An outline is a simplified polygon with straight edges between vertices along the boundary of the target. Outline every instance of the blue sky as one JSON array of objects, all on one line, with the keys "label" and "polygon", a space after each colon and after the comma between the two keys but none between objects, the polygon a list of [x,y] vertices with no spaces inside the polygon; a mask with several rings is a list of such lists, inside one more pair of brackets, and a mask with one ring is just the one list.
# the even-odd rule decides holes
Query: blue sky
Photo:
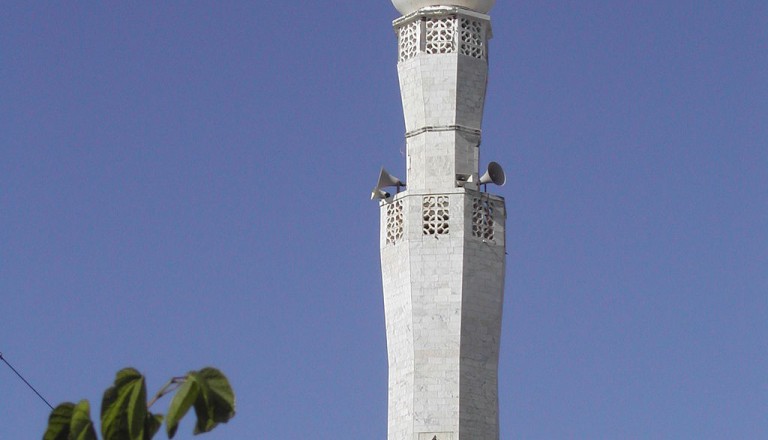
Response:
[{"label": "blue sky", "polygon": [[[206,438],[383,439],[386,434],[386,346],[378,251],[378,208],[367,198],[381,165],[404,177],[404,131],[395,66],[396,44],[390,21],[398,16],[389,1],[284,3],[234,2],[17,2],[4,5],[0,14],[0,351],[52,403],[89,397],[95,408],[117,369],[132,365],[146,374],[152,391],[172,376],[213,364],[229,375],[238,396],[238,416]],[[481,162],[497,161],[506,168],[508,185],[496,191],[507,198],[508,259],[500,369],[500,409],[502,439],[605,438],[768,438],[768,5],[764,1],[500,2],[491,12],[494,28]],[[5,365],[0,365],[0,439],[41,438],[49,410]],[[190,421],[180,428],[180,438],[192,437]]]}]

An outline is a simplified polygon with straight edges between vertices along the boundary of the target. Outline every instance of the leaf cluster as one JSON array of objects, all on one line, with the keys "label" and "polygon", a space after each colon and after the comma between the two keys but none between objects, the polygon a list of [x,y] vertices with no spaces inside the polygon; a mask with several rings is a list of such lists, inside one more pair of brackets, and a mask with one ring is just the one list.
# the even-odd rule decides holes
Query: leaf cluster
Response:
[{"label": "leaf cluster", "polygon": [[[174,377],[165,384],[148,404],[145,379],[136,369],[126,368],[119,371],[112,386],[104,392],[101,407],[101,432],[103,440],[151,440],[160,429],[165,419],[166,431],[169,439],[174,438],[181,420],[193,407],[197,418],[194,433],[198,434],[211,431],[220,423],[225,423],[235,415],[235,396],[227,378],[218,369],[207,367],[180,377]],[[90,415],[90,403],[86,400],[82,400],[76,404],[71,402],[63,403],[54,408],[49,417],[49,424],[42,440],[99,440]],[[152,413],[148,410],[156,400],[174,391],[176,392],[171,402],[166,416]]]}]

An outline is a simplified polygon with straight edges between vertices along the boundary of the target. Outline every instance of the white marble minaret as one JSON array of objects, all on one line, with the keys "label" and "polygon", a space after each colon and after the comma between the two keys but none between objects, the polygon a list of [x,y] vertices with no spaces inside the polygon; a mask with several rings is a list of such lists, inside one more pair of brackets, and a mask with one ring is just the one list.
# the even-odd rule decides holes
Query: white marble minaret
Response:
[{"label": "white marble minaret", "polygon": [[[393,0],[394,6],[404,15],[393,22],[398,39],[398,71],[405,122],[407,153],[407,176],[405,189],[390,195],[380,189],[396,180],[383,178],[372,195],[380,200],[381,218],[380,242],[389,368],[388,440],[499,440],[498,394],[498,364],[505,263],[505,206],[503,198],[480,190],[479,150],[488,65],[488,41],[492,34],[488,13],[495,0],[449,0],[445,6],[433,0]],[[490,175],[495,183],[503,183],[503,172],[493,164]]]}]

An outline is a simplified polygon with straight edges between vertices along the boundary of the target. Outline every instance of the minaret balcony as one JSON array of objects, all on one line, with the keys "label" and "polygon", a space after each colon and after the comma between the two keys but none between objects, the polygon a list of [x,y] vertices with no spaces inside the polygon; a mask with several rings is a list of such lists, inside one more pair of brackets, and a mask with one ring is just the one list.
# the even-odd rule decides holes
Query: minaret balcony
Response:
[{"label": "minaret balcony", "polygon": [[455,53],[484,60],[488,58],[487,43],[491,36],[490,17],[484,14],[457,7],[436,6],[421,9],[413,13],[395,20],[393,24],[398,38],[398,63],[406,62],[420,54],[430,55]]}]

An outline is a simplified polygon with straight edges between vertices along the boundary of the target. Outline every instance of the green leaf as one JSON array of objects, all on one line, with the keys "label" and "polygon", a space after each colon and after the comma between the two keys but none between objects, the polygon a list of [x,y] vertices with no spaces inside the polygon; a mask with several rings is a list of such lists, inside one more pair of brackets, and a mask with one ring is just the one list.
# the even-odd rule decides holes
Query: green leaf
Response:
[{"label": "green leaf", "polygon": [[235,396],[227,378],[217,369],[208,367],[203,369],[196,373],[191,373],[189,377],[194,379],[198,384],[200,390],[194,405],[197,421],[194,433],[197,434],[210,431],[220,423],[227,423],[235,414]]},{"label": "green leaf", "polygon": [[43,440],[68,440],[70,429],[70,422],[75,404],[70,402],[66,402],[59,405],[53,410],[49,416],[49,421],[48,426],[44,435]]},{"label": "green leaf", "polygon": [[162,426],[163,416],[159,414],[148,413],[145,421],[144,436],[144,440],[151,440],[161,427]]},{"label": "green leaf", "polygon": [[146,387],[144,377],[136,370],[132,368],[126,368],[117,372],[114,385],[105,391],[102,402],[101,413],[102,433],[104,440],[144,440],[144,428],[148,414],[146,404]]},{"label": "green leaf", "polygon": [[179,421],[183,418],[196,400],[198,396],[200,388],[196,379],[190,376],[194,373],[190,373],[187,379],[178,389],[170,405],[166,419],[166,431],[169,439],[173,438],[177,430]]},{"label": "green leaf", "polygon": [[70,424],[70,432],[67,440],[98,440],[96,434],[90,415],[90,406],[88,400],[82,400],[74,407]]}]

